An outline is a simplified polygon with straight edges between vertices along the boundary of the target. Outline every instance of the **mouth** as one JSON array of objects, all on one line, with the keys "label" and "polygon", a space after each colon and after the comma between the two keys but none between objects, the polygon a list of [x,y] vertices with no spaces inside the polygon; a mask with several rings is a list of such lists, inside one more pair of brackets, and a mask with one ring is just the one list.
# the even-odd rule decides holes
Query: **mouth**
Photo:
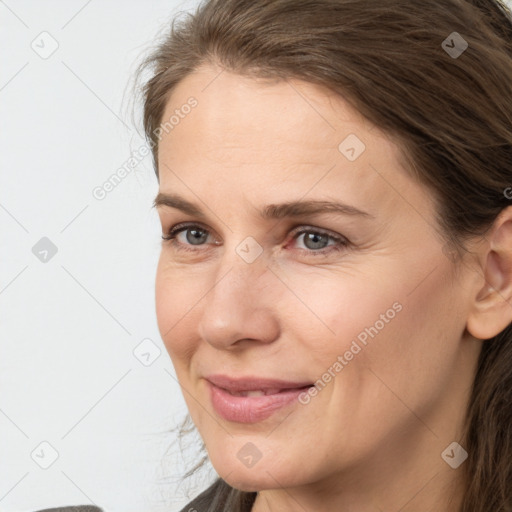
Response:
[{"label": "mouth", "polygon": [[233,396],[250,397],[255,397],[271,395],[275,395],[281,393],[292,391],[306,391],[312,384],[297,388],[271,389],[257,390],[237,391],[221,388],[228,393]]},{"label": "mouth", "polygon": [[288,381],[280,379],[272,379],[260,377],[231,377],[224,375],[211,375],[205,378],[212,384],[236,396],[258,396],[274,394],[284,391],[296,390],[306,388],[312,386],[313,382],[301,381]]},{"label": "mouth", "polygon": [[251,377],[235,379],[225,376],[209,376],[207,380],[210,390],[210,399],[213,407],[217,414],[226,420],[239,423],[255,423],[267,419],[278,410],[298,403],[300,395],[312,387],[314,383],[285,381],[281,380],[256,378]]}]

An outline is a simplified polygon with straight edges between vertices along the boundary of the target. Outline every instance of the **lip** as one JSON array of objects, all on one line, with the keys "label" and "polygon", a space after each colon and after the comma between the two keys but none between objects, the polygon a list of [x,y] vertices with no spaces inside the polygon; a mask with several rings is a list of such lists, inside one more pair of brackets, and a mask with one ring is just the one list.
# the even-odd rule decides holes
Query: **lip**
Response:
[{"label": "lip", "polygon": [[[236,379],[225,376],[215,375],[206,378],[210,392],[210,397],[213,407],[219,416],[228,421],[240,423],[256,423],[264,420],[280,409],[298,402],[298,396],[313,384],[306,382],[294,382],[272,379],[266,379],[249,377]],[[237,392],[255,390],[270,391],[268,395],[247,397],[231,395],[230,391]]]},{"label": "lip", "polygon": [[275,379],[271,379],[256,377],[244,377],[236,378],[223,375],[211,375],[204,378],[217,387],[230,391],[237,392],[255,390],[264,390],[274,389],[285,390],[305,387],[313,385],[313,383],[308,381],[296,382]]}]

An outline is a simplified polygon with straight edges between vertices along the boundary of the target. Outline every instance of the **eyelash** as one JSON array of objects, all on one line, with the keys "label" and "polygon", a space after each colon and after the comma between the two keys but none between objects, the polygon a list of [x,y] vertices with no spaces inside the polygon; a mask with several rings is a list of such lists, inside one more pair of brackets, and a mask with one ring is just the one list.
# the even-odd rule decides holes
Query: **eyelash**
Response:
[{"label": "eyelash", "polygon": [[[308,233],[318,234],[329,237],[332,240],[336,241],[338,245],[334,246],[329,246],[323,249],[318,250],[306,249],[298,249],[302,252],[308,253],[308,255],[319,256],[330,254],[331,252],[344,250],[349,245],[349,241],[345,238],[313,227],[309,227],[309,229],[293,230],[292,232],[294,240],[303,234]],[[192,228],[198,228],[209,235],[211,235],[210,231],[198,224],[188,223],[181,223],[170,228],[168,232],[168,236],[162,236],[163,241],[168,241],[179,251],[197,252],[197,249],[191,249],[189,245],[178,243],[175,239],[178,234]]]}]

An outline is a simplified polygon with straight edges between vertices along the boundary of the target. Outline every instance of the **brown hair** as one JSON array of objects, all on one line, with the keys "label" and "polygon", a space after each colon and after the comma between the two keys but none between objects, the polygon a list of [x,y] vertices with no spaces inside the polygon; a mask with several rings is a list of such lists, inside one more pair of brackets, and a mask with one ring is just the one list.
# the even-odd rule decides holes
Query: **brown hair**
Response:
[{"label": "brown hair", "polygon": [[[282,80],[295,78],[323,86],[339,94],[373,124],[394,139],[401,150],[404,167],[420,182],[429,187],[435,200],[438,224],[447,246],[459,260],[467,239],[476,236],[484,236],[501,210],[510,205],[512,180],[512,16],[506,5],[496,0],[212,0],[201,3],[194,14],[185,13],[186,18],[174,20],[169,34],[142,64],[139,71],[151,68],[152,76],[143,87],[145,133],[152,150],[156,174],[158,179],[158,130],[167,101],[176,85],[201,65],[212,64],[244,76]],[[467,486],[460,512],[512,512],[512,328],[510,324],[504,331],[483,344],[466,418],[463,442],[470,457],[462,466]],[[209,510],[249,511],[256,494],[235,490],[219,478],[212,487],[208,500]],[[462,39],[468,44],[465,52],[459,43]],[[449,48],[460,49],[459,54],[449,53]]]}]

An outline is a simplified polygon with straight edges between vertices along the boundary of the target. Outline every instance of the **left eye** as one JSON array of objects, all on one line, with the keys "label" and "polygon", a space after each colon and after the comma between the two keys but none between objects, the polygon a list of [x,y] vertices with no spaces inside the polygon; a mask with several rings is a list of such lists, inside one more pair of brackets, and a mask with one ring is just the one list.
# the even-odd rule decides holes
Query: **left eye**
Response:
[{"label": "left eye", "polygon": [[[303,243],[306,249],[300,249],[300,250],[309,252],[313,254],[323,254],[331,251],[332,250],[340,250],[344,248],[348,245],[348,241],[343,237],[314,229],[310,228],[308,229],[303,229],[293,232],[293,239],[296,240],[302,237]],[[334,243],[329,246],[328,243],[331,239]]]},{"label": "left eye", "polygon": [[[306,249],[298,249],[313,255],[329,253],[333,250],[343,250],[349,243],[346,238],[336,234],[326,232],[315,228],[311,227],[292,231],[294,241],[304,234],[304,242]],[[178,224],[170,229],[167,236],[162,236],[162,240],[169,241],[178,250],[193,251],[198,252],[189,246],[200,246],[205,242],[210,234],[208,230],[196,224]],[[185,237],[186,243],[176,241],[178,236],[183,232],[187,232],[191,235]],[[326,245],[329,240],[333,240],[334,244],[330,246]]]}]

